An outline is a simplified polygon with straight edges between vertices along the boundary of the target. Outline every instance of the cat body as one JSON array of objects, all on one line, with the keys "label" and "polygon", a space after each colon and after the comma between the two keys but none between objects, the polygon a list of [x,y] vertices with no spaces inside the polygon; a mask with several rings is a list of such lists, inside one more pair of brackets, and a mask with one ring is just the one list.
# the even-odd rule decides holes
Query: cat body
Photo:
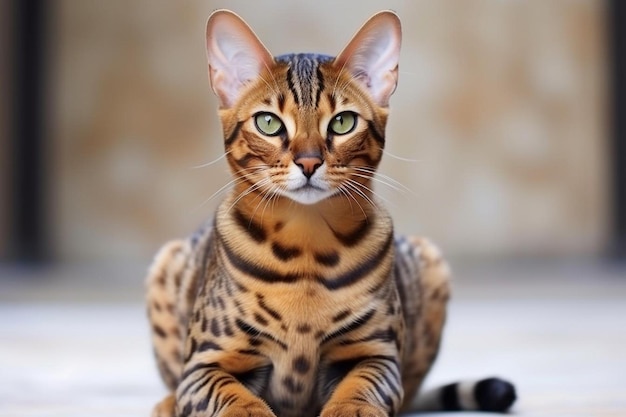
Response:
[{"label": "cat body", "polygon": [[219,100],[227,160],[235,178],[232,192],[220,205],[214,218],[188,239],[170,242],[158,253],[148,277],[148,309],[159,372],[172,393],[155,407],[154,416],[271,416],[292,417],[387,416],[415,408],[482,409],[505,410],[515,398],[510,384],[494,378],[470,385],[454,384],[417,399],[416,394],[438,351],[449,292],[449,269],[437,250],[428,240],[394,235],[392,219],[372,193],[372,178],[383,154],[389,98],[396,86],[401,27],[395,14],[383,11],[370,19],[337,57],[312,54],[292,54],[273,58],[239,16],[224,10],[213,13],[207,25],[207,47],[211,85]]}]

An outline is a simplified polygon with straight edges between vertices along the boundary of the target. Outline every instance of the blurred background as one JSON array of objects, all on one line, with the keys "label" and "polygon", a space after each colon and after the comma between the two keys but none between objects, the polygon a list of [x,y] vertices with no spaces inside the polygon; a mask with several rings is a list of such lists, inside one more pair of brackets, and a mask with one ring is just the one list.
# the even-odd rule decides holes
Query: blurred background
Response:
[{"label": "blurred background", "polygon": [[[429,236],[448,254],[457,273],[460,308],[469,317],[489,318],[494,314],[470,307],[492,303],[494,313],[503,297],[523,299],[519,307],[520,318],[538,298],[549,304],[564,293],[574,310],[586,295],[605,306],[626,294],[625,244],[626,240],[626,68],[625,5],[619,0],[572,0],[292,1],[249,1],[81,0],[4,0],[0,2],[0,300],[4,318],[5,358],[15,358],[38,333],[25,337],[14,323],[38,323],[29,313],[44,305],[65,306],[57,311],[61,321],[76,302],[111,309],[99,319],[120,316],[120,301],[141,309],[143,275],[155,251],[168,239],[185,236],[212,213],[222,195],[208,199],[230,179],[224,161],[197,168],[222,156],[223,147],[215,100],[207,81],[203,25],[213,9],[227,7],[241,14],[275,55],[298,51],[336,54],[370,15],[381,9],[395,9],[404,24],[399,86],[392,98],[385,159],[380,170],[412,191],[403,193],[378,184],[400,231]],[[626,330],[622,310],[600,311],[593,321]],[[143,312],[126,329],[145,347]],[[556,321],[555,328],[579,333],[578,324]],[[149,347],[137,353],[150,368]],[[595,354],[610,345],[608,340],[589,349]],[[544,388],[545,378],[530,379]],[[599,373],[598,380],[609,381],[607,374]],[[76,310],[87,316],[94,310]],[[146,376],[138,370],[136,382]],[[546,319],[540,313],[533,322]]]}]

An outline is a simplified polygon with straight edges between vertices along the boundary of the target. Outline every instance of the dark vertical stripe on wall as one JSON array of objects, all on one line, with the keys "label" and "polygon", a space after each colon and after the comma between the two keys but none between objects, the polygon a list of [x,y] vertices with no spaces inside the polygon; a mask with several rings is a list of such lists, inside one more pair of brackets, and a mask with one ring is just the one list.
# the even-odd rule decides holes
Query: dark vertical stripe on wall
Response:
[{"label": "dark vertical stripe on wall", "polygon": [[612,52],[612,87],[609,91],[613,94],[612,101],[613,108],[612,121],[613,136],[612,141],[613,211],[613,222],[612,226],[614,255],[620,258],[626,258],[626,2],[622,0],[611,0],[607,15],[609,20],[612,42],[611,48]]},{"label": "dark vertical stripe on wall", "polygon": [[46,0],[13,0],[14,41],[13,54],[14,69],[13,76],[13,132],[12,136],[14,157],[13,162],[13,188],[12,253],[16,261],[35,262],[43,261],[47,254],[45,241],[46,233],[44,212],[46,207],[45,194],[45,162],[43,150],[44,95],[46,16]]}]

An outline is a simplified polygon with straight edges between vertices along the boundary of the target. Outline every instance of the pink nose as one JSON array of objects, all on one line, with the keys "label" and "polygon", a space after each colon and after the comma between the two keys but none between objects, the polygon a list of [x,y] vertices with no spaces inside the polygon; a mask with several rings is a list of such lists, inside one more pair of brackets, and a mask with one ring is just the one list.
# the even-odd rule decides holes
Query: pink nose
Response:
[{"label": "pink nose", "polygon": [[293,162],[298,166],[299,166],[303,173],[307,178],[310,178],[318,168],[322,165],[323,161],[322,159],[316,156],[305,156],[296,158]]}]

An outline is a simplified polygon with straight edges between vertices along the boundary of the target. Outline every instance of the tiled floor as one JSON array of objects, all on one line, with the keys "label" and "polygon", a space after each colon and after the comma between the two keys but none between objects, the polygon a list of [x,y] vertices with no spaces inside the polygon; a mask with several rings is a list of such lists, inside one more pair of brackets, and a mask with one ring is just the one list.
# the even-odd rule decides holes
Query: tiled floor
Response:
[{"label": "tiled floor", "polygon": [[[514,413],[521,416],[626,416],[626,268],[590,263],[517,263],[503,266],[456,265],[456,291],[452,303],[442,352],[427,385],[447,382],[462,377],[500,375],[514,380],[520,395]],[[65,417],[148,416],[150,408],[164,393],[153,364],[142,300],[142,266],[91,267],[90,266],[46,270],[0,269],[0,416],[61,416]]]}]

